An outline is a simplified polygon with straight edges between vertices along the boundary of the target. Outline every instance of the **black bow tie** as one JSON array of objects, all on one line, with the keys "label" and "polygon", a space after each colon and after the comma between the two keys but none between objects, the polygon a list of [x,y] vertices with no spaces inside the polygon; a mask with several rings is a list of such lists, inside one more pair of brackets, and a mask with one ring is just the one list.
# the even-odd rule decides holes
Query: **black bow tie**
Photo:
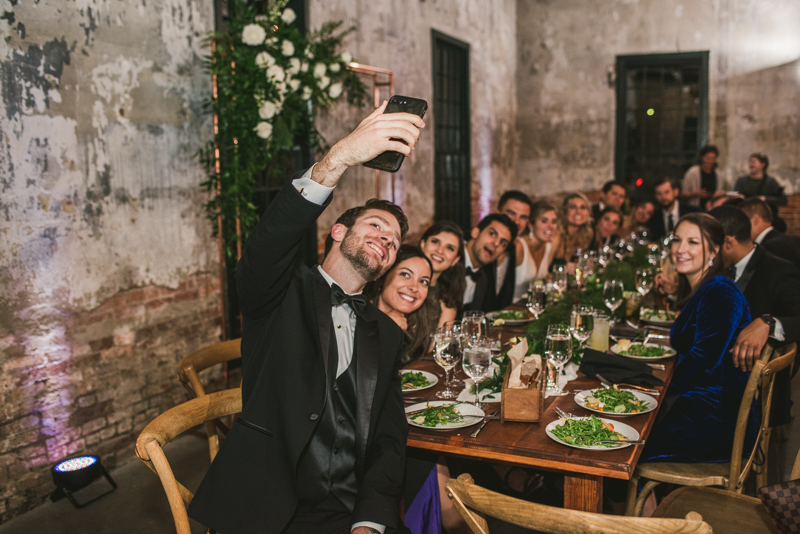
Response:
[{"label": "black bow tie", "polygon": [[731,266],[727,269],[727,273],[730,278],[734,280],[736,279],[736,266],[734,265],[732,266]]},{"label": "black bow tie", "polygon": [[480,278],[481,274],[480,270],[474,270],[470,268],[467,268],[466,271],[467,276],[469,276],[473,281],[477,283]]},{"label": "black bow tie", "polygon": [[344,292],[337,284],[332,284],[331,289],[331,304],[334,306],[340,306],[346,304],[354,311],[357,316],[361,316],[365,310],[367,302],[363,294],[349,295]]}]

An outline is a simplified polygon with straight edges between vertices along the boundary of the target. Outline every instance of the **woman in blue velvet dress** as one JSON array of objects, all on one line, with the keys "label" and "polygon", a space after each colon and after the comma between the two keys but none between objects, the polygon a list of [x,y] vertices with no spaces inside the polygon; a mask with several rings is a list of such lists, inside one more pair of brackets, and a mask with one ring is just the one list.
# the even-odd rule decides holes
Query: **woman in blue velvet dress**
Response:
[{"label": "woman in blue velvet dress", "polygon": [[[678,356],[673,378],[663,402],[662,410],[642,454],[641,461],[702,462],[729,462],[738,411],[749,374],[736,368],[728,351],[741,329],[750,322],[750,312],[744,296],[732,279],[722,275],[722,262],[719,253],[725,239],[721,224],[709,215],[693,213],[682,217],[675,228],[671,254],[679,276],[679,296],[686,295],[684,305],[671,330],[670,341]],[[755,436],[755,410],[752,410],[748,436]]]}]

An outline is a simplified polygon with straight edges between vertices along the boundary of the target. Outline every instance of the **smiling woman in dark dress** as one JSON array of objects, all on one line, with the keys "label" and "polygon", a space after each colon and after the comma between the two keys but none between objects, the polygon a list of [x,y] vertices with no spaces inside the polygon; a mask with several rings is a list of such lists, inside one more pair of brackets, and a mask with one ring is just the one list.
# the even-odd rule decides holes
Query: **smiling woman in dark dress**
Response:
[{"label": "smiling woman in dark dress", "polygon": [[[679,297],[684,296],[685,305],[672,327],[669,341],[678,354],[674,374],[657,421],[642,454],[641,461],[721,462],[730,460],[737,415],[749,373],[737,370],[728,351],[741,329],[750,322],[750,313],[744,295],[730,278],[723,276],[722,260],[719,252],[724,240],[721,224],[708,214],[692,213],[682,217],[675,229],[671,252],[673,261],[679,274]],[[755,436],[755,410],[752,409],[748,429],[749,441]]]}]

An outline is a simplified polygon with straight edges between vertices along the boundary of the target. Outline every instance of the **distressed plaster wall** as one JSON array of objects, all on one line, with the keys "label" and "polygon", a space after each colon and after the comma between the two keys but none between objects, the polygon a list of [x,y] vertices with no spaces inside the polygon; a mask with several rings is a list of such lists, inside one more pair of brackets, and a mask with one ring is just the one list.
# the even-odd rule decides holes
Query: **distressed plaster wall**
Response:
[{"label": "distressed plaster wall", "polygon": [[207,51],[202,39],[213,26],[213,3],[196,0],[38,0],[1,2],[4,12],[0,21],[0,315],[0,522],[38,504],[52,489],[48,468],[65,456],[81,452],[101,452],[107,465],[132,457],[132,444],[139,430],[159,412],[185,397],[174,379],[178,358],[219,338],[219,321],[216,247],[202,209],[206,197],[199,186],[204,174],[194,155],[211,133],[210,119],[201,108],[210,91],[210,80],[200,61]]},{"label": "distressed plaster wall", "polygon": [[[470,48],[470,97],[473,218],[489,210],[491,201],[514,181],[516,150],[515,125],[516,101],[516,29],[515,24],[516,2],[509,0],[403,0],[389,2],[378,2],[362,0],[312,0],[309,4],[311,28],[317,28],[326,20],[343,20],[346,26],[356,25],[357,30],[347,38],[346,45],[358,62],[392,70],[395,75],[395,94],[424,98],[429,104],[425,128],[418,147],[396,175],[396,199],[410,217],[411,233],[427,227],[433,218],[433,132],[437,111],[433,103],[431,33],[433,29],[468,43]],[[326,234],[340,212],[376,195],[374,172],[367,169],[357,168],[348,170],[331,205],[319,220],[320,235]],[[360,109],[340,104],[330,112],[319,115],[318,126],[331,144],[350,132],[371,109],[371,101],[368,108]],[[387,174],[383,173],[382,198],[391,198]],[[372,87],[371,78],[364,78],[368,88]]]},{"label": "distressed plaster wall", "polygon": [[746,172],[747,156],[756,150],[769,154],[772,170],[787,184],[787,192],[800,191],[800,81],[800,33],[796,30],[800,15],[800,3],[790,0],[699,0],[695,1],[657,0],[520,0],[517,5],[518,64],[517,68],[519,153],[517,168],[520,182],[535,195],[575,189],[594,190],[613,176],[615,89],[608,84],[607,71],[617,55],[710,50],[709,79],[709,139],[721,149],[720,171],[729,181]]}]

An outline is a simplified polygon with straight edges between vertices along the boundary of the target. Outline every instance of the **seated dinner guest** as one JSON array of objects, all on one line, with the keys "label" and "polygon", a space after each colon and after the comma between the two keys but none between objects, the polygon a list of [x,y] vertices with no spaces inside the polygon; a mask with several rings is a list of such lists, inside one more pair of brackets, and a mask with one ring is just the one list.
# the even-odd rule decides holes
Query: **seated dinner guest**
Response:
[{"label": "seated dinner guest", "polygon": [[622,210],[627,194],[627,186],[620,182],[611,180],[607,182],[603,185],[602,192],[599,202],[592,206],[592,216],[595,221],[599,220],[602,211],[607,207],[613,207]]},{"label": "seated dinner guest", "polygon": [[422,356],[429,344],[429,335],[433,332],[430,328],[426,315],[426,309],[423,305],[428,295],[432,271],[431,262],[419,248],[413,245],[403,244],[398,250],[394,265],[378,280],[368,283],[364,290],[365,296],[381,311],[388,315],[405,332],[401,362],[405,364]]},{"label": "seated dinner guest", "polygon": [[517,283],[515,288],[514,301],[518,300],[527,292],[529,281],[543,279],[547,276],[553,257],[554,251],[559,241],[557,209],[546,201],[539,201],[533,204],[529,226],[530,230],[528,234],[523,236],[525,243],[525,255],[523,261],[525,275],[522,280],[529,278],[528,282]]},{"label": "seated dinner guest", "polygon": [[498,203],[498,212],[506,215],[517,225],[517,238],[496,261],[485,267],[490,287],[495,289],[487,293],[486,308],[495,310],[504,308],[510,305],[514,300],[515,289],[518,284],[527,284],[530,280],[524,260],[526,254],[525,245],[520,236],[527,233],[530,218],[532,202],[526,194],[520,191],[511,190],[504,192]]},{"label": "seated dinner guest", "polygon": [[618,233],[621,236],[626,238],[632,234],[646,231],[649,233],[648,223],[655,211],[655,205],[653,201],[648,199],[644,199],[638,201],[633,207],[630,214],[624,218],[624,222]]},{"label": "seated dinner guest", "polygon": [[617,232],[621,225],[623,216],[619,209],[609,206],[602,210],[600,216],[595,225],[594,237],[590,246],[590,250],[600,250],[606,246],[615,246],[619,240]]},{"label": "seated dinner guest", "polygon": [[455,320],[461,307],[465,288],[464,241],[462,230],[452,221],[438,221],[426,230],[421,237],[419,245],[421,249],[431,262],[433,270],[431,281],[425,303],[428,325],[431,332],[449,322]]},{"label": "seated dinner guest", "polygon": [[592,224],[590,204],[586,196],[578,191],[566,196],[563,202],[560,226],[560,245],[555,257],[568,262],[572,261],[578,249],[585,250],[590,246],[594,233]]},{"label": "seated dinner guest", "polygon": [[773,254],[788,261],[800,269],[800,238],[794,235],[789,235],[775,229],[773,225],[773,212],[768,203],[758,198],[750,198],[740,203],[738,207],[749,217],[751,225],[751,240]]},{"label": "seated dinner guest", "polygon": [[760,153],[754,153],[750,155],[748,164],[749,174],[738,178],[733,189],[740,193],[746,198],[758,198],[768,203],[773,213],[773,226],[781,232],[785,232],[787,228],[785,221],[778,216],[778,207],[787,205],[788,199],[784,191],[784,187],[773,177],[768,175],[769,160],[766,154]]},{"label": "seated dinner guest", "polygon": [[679,188],[675,181],[668,178],[661,178],[655,184],[655,198],[658,205],[657,209],[653,214],[648,224],[651,232],[650,236],[654,241],[662,239],[672,233],[679,219],[688,213],[700,211],[699,208],[683,203],[678,200]]},{"label": "seated dinner guest", "polygon": [[698,159],[698,163],[687,170],[683,178],[681,186],[682,189],[681,196],[688,204],[699,208],[702,207],[701,201],[707,200],[713,197],[718,188],[717,161],[719,154],[717,147],[713,145],[707,145],[700,149]]},{"label": "seated dinner guest", "polygon": [[507,215],[495,213],[483,218],[478,225],[471,230],[471,238],[465,246],[466,253],[464,257],[466,272],[465,280],[466,285],[463,297],[463,310],[471,310],[494,311],[488,306],[492,303],[487,293],[494,290],[489,287],[489,281],[484,267],[494,262],[506,250],[516,237],[517,231],[517,226]]},{"label": "seated dinner guest", "polygon": [[[672,381],[664,398],[659,416],[642,453],[641,461],[718,462],[730,460],[737,415],[749,373],[736,368],[728,352],[739,333],[750,321],[750,313],[744,296],[733,280],[724,275],[723,263],[720,253],[725,239],[721,224],[708,214],[688,214],[680,219],[675,229],[671,250],[672,259],[679,274],[678,296],[685,304],[671,329],[670,344],[678,354]],[[755,410],[751,409],[750,430],[755,431]],[[751,443],[755,432],[747,432]]]},{"label": "seated dinner guest", "polygon": [[248,239],[236,273],[236,285],[243,318],[242,355],[242,409],[188,507],[188,515],[216,531],[231,534],[284,534],[408,532],[399,520],[398,505],[403,481],[407,427],[398,372],[403,338],[401,328],[360,294],[366,283],[377,279],[394,264],[397,250],[409,225],[400,207],[376,198],[342,214],[332,228],[326,242],[327,253],[322,264],[311,268],[298,261],[302,241],[331,200],[333,192],[346,169],[366,162],[389,149],[409,156],[425,123],[418,116],[406,113],[383,114],[386,102],[336,145],[311,169],[297,173],[272,201]]}]

